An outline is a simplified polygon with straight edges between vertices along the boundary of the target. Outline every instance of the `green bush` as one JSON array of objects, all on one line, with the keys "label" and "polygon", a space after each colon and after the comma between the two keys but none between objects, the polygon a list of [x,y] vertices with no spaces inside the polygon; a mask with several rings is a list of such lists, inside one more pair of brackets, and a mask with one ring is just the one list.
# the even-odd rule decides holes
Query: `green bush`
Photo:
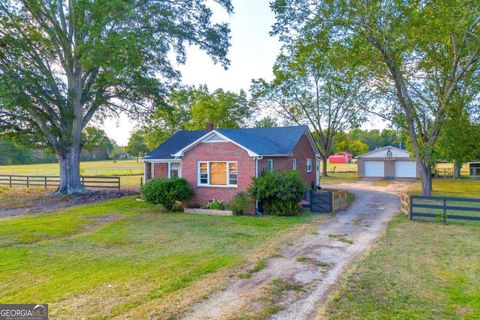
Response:
[{"label": "green bush", "polygon": [[279,171],[275,170],[272,172],[266,171],[256,178],[253,178],[253,183],[249,189],[249,193],[262,203],[265,214],[284,216],[297,215],[300,211],[299,202],[302,200],[304,191],[306,187],[297,170],[285,171]]},{"label": "green bush", "polygon": [[214,200],[210,200],[205,206],[205,208],[212,210],[223,210],[225,209],[225,205],[222,200],[218,200],[212,199]]},{"label": "green bush", "polygon": [[232,200],[229,205],[229,207],[235,215],[242,215],[250,213],[254,208],[254,200],[248,193],[244,192],[238,192]]},{"label": "green bush", "polygon": [[160,179],[154,179],[149,181],[142,187],[141,192],[144,199],[148,202],[154,204],[160,204],[167,210],[173,210],[177,206],[174,204],[178,201],[182,201],[190,199],[194,194],[193,190],[188,184],[186,180],[181,178],[162,178]]}]

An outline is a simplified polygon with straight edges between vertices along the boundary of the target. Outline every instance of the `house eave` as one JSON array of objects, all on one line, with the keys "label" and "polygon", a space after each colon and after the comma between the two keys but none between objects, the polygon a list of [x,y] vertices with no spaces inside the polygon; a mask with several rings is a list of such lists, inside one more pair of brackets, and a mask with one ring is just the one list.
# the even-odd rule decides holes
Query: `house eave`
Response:
[{"label": "house eave", "polygon": [[149,159],[144,159],[144,162],[160,163],[177,162],[181,162],[181,159],[169,158],[171,159],[163,159],[147,158]]},{"label": "house eave", "polygon": [[256,157],[261,156],[256,153],[252,151],[240,144],[222,134],[215,130],[213,130],[208,132],[204,135],[199,138],[176,153],[171,156],[173,156],[177,158],[182,157],[186,151],[187,151],[210,136],[214,134],[218,135],[219,136],[227,141],[232,143],[247,151],[250,157]]}]

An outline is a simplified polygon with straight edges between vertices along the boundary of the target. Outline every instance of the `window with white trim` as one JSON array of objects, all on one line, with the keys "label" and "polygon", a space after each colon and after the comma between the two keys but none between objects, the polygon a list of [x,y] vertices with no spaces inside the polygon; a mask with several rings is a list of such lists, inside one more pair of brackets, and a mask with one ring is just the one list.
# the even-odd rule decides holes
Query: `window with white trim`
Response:
[{"label": "window with white trim", "polygon": [[306,172],[312,172],[312,159],[307,159],[306,164]]},{"label": "window with white trim", "polygon": [[179,178],[180,176],[180,172],[181,164],[179,163],[178,163],[173,162],[169,163],[169,178]]},{"label": "window with white trim", "polygon": [[267,167],[268,171],[272,172],[274,168],[274,160],[272,159],[268,159],[268,165]]},{"label": "window with white trim", "polygon": [[215,186],[236,187],[238,183],[238,167],[237,162],[225,161],[199,161],[198,164],[198,186]]},{"label": "window with white trim", "polygon": [[292,169],[295,170],[297,169],[297,161],[298,160],[294,159],[292,161]]}]

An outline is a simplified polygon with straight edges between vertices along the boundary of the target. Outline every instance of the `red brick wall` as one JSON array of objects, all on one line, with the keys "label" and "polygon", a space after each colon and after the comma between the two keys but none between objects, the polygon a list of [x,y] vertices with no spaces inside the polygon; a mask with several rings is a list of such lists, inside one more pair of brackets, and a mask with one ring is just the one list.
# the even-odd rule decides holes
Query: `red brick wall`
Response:
[{"label": "red brick wall", "polygon": [[[236,194],[241,191],[246,191],[251,183],[251,179],[255,176],[255,162],[254,158],[249,156],[247,152],[243,149],[230,142],[212,142],[210,143],[201,143],[186,152],[182,160],[182,177],[186,179],[195,191],[195,196],[191,199],[190,204],[194,204],[203,205],[210,200],[215,199],[222,200],[228,204]],[[215,187],[197,186],[197,165],[198,161],[237,161],[238,167],[238,182],[237,187]]]},{"label": "red brick wall", "polygon": [[[306,135],[304,134],[299,141],[293,152],[293,156],[287,157],[270,157],[272,158],[265,157],[261,160],[259,160],[259,170],[262,171],[268,167],[268,160],[273,158],[274,162],[274,169],[279,169],[292,170],[293,166],[293,159],[296,159],[297,165],[297,170],[299,170],[302,180],[304,180],[309,188],[311,181],[316,181],[316,156],[314,151]],[[306,167],[307,159],[312,159],[312,172],[308,173],[306,171]]]},{"label": "red brick wall", "polygon": [[154,178],[157,178],[168,177],[168,163],[152,163],[152,166],[154,166]]}]

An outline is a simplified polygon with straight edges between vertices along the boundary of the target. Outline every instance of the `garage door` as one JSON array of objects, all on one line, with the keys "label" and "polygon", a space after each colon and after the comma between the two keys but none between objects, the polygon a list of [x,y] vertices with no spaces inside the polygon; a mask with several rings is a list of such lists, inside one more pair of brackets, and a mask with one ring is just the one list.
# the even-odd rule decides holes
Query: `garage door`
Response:
[{"label": "garage door", "polygon": [[382,161],[365,161],[365,177],[384,177],[385,173],[384,168],[384,162]]},{"label": "garage door", "polygon": [[416,162],[414,161],[396,161],[395,164],[395,177],[402,178],[416,178]]}]

